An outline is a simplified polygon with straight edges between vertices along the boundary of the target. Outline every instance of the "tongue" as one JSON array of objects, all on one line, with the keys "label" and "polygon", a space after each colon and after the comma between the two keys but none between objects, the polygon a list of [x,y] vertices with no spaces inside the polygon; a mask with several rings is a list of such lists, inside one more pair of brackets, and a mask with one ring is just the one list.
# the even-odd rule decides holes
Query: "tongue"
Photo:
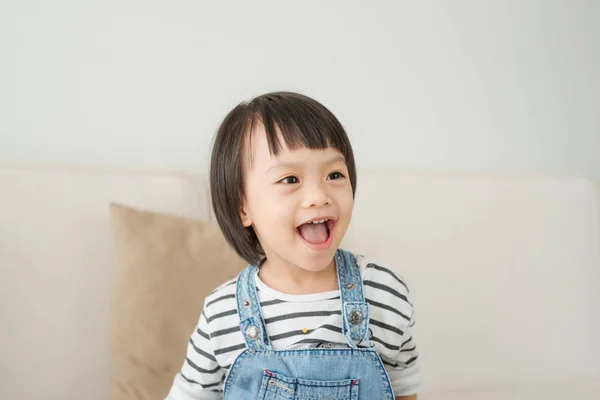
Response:
[{"label": "tongue", "polygon": [[321,243],[325,242],[328,238],[328,233],[327,228],[324,223],[312,224],[314,223],[308,223],[302,225],[298,228],[299,234],[307,241],[311,243]]}]

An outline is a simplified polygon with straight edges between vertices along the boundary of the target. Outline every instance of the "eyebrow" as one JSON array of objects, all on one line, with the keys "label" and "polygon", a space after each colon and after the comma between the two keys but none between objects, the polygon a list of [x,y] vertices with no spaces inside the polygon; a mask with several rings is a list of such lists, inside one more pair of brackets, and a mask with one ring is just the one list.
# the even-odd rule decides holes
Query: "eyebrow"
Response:
[{"label": "eyebrow", "polygon": [[[267,169],[267,172],[269,172],[276,169],[287,167],[293,167],[299,164],[297,163],[293,163],[289,162],[287,163],[283,162],[279,162]],[[336,156],[329,159],[322,164],[326,165],[330,165],[336,163],[341,162],[345,163],[346,161],[344,157],[340,155]]]}]

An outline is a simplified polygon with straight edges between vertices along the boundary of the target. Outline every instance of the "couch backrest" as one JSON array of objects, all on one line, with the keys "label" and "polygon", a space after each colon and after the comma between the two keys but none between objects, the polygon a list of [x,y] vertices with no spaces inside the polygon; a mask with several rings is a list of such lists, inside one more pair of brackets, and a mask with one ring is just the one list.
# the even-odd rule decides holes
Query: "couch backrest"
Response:
[{"label": "couch backrest", "polygon": [[0,359],[0,399],[76,399],[105,400],[108,394],[109,366],[108,322],[114,261],[113,240],[110,232],[109,203],[115,201],[148,209],[175,213],[204,219],[210,214],[206,186],[199,178],[173,174],[152,174],[80,170],[0,169],[0,303],[3,311],[0,317],[2,352]]},{"label": "couch backrest", "polygon": [[438,392],[486,386],[519,385],[535,382],[600,377],[600,188],[590,180],[488,175],[428,174],[403,174],[392,171],[373,171],[360,176],[352,226],[344,246],[382,258],[403,275],[412,288],[417,315],[416,338],[422,357],[424,388]]},{"label": "couch backrest", "polygon": [[[376,171],[360,174],[353,224],[344,242],[345,248],[373,255],[386,262],[409,281],[418,315],[417,342],[421,350],[425,391],[440,391],[561,379],[600,377],[600,312],[600,203],[597,185],[584,179],[564,179],[405,173]],[[79,170],[5,169],[0,170],[0,301],[2,305],[0,340],[4,348],[0,363],[0,398],[35,398],[64,399],[79,398],[83,392],[89,400],[106,399],[109,378],[108,325],[112,271],[114,262],[108,214],[108,202],[115,201],[138,207],[206,219],[210,214],[206,183],[196,176]]]}]

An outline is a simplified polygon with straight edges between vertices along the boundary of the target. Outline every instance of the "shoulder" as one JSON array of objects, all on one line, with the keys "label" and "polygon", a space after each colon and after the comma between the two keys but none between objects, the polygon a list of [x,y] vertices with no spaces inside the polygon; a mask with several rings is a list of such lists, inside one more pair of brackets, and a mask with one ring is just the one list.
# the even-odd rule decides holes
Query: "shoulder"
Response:
[{"label": "shoulder", "polygon": [[227,310],[236,309],[236,304],[235,299],[237,278],[233,278],[223,283],[216,288],[205,298],[204,305],[204,313],[207,318],[211,316]]},{"label": "shoulder", "polygon": [[360,269],[363,280],[373,284],[379,285],[384,284],[393,289],[400,295],[399,297],[404,298],[409,296],[409,288],[404,278],[398,273],[397,269],[373,257],[359,254],[355,254],[356,261]]},{"label": "shoulder", "polygon": [[237,281],[237,276],[236,278],[230,279],[224,282],[217,287],[212,291],[210,293],[206,298],[207,300],[209,299],[213,299],[218,296],[224,294],[231,292],[231,293],[235,293],[235,285]]},{"label": "shoulder", "polygon": [[355,255],[363,280],[364,294],[367,302],[380,308],[385,309],[393,308],[395,314],[405,320],[411,321],[413,310],[409,287],[404,278],[398,273],[397,269],[373,257],[362,255]]}]

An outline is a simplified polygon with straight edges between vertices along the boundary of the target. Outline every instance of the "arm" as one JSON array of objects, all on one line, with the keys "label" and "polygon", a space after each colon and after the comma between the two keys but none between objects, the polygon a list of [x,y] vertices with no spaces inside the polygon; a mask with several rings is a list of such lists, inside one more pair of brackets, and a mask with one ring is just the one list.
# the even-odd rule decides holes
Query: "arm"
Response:
[{"label": "arm", "polygon": [[415,324],[415,315],[411,303],[411,308],[410,319],[407,325],[402,325],[403,334],[398,342],[399,350],[394,357],[384,364],[390,378],[396,396],[396,400],[416,400],[418,391],[420,384],[420,374],[419,355],[415,341],[413,337],[413,327]]},{"label": "arm", "polygon": [[371,320],[385,321],[388,328],[380,326],[373,326],[372,334],[382,346],[375,343],[390,381],[396,400],[416,400],[420,385],[419,357],[413,335],[412,328],[415,323],[415,314],[408,287],[402,278],[396,275],[393,269],[385,264],[381,265],[377,263],[373,259],[361,258],[360,262],[364,269],[364,281],[371,281],[376,282],[380,285],[388,288],[384,290],[372,290],[370,285],[366,287],[365,295],[371,302],[369,307]]},{"label": "arm", "polygon": [[168,396],[166,400],[219,400],[222,398],[221,383],[225,373],[216,360],[212,344],[209,337],[210,331],[205,313],[203,310],[198,324],[191,336],[188,344],[186,356],[181,370],[175,378]]},{"label": "arm", "polygon": [[411,333],[410,328],[406,330],[400,350],[394,359],[384,364],[396,395],[395,400],[417,400],[417,392],[420,385],[420,368],[416,346]]}]

